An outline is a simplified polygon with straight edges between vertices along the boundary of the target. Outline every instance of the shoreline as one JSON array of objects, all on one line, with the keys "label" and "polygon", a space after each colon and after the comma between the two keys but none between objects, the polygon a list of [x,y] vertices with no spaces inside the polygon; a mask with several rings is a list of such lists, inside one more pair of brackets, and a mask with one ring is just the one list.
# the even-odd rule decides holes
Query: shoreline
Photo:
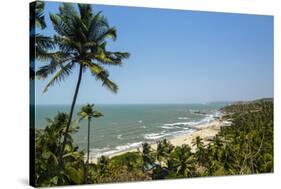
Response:
[{"label": "shoreline", "polygon": [[[199,136],[202,138],[205,145],[211,142],[208,140],[211,139],[216,136],[219,132],[221,127],[226,125],[220,115],[220,118],[210,121],[210,122],[194,126],[197,130],[191,133],[183,134],[184,135],[179,135],[169,139],[167,139],[172,145],[176,146],[180,146],[184,144],[188,144],[191,148],[193,151],[195,148],[192,144],[193,139],[194,139]],[[128,152],[135,152],[142,147],[136,147],[134,148],[133,148],[118,152],[111,154],[107,156],[106,157],[110,158],[127,153]],[[157,141],[155,141],[150,143],[152,149],[156,151],[157,145]],[[92,163],[96,163],[98,158],[99,157],[92,157],[89,162]],[[165,138],[163,138],[159,140],[163,140]]]}]

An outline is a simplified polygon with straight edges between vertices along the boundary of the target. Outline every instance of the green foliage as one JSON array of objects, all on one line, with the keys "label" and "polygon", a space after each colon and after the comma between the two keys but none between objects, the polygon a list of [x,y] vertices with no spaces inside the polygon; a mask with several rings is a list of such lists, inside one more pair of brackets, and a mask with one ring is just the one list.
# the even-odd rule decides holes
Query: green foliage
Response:
[{"label": "green foliage", "polygon": [[78,151],[78,147],[73,145],[73,140],[70,134],[77,132],[78,127],[72,127],[68,136],[67,137],[67,147],[64,152],[63,159],[65,163],[62,168],[59,164],[59,150],[62,143],[62,135],[65,129],[68,118],[68,115],[64,113],[60,113],[53,119],[47,119],[48,123],[47,127],[43,130],[36,130],[35,143],[35,158],[35,174],[36,172],[35,180],[36,186],[53,186],[75,184],[80,184],[84,182],[84,152]]},{"label": "green foliage", "polygon": [[143,161],[143,160],[139,152],[130,152],[114,157],[110,159],[109,159],[103,156],[99,159],[97,163],[94,167],[93,169],[90,169],[92,173],[92,183],[118,182],[137,181],[144,180],[148,180],[151,178],[146,173],[142,171]]},{"label": "green foliage", "polygon": [[78,116],[80,116],[80,122],[82,119],[86,119],[97,118],[101,117],[104,115],[101,112],[97,111],[94,110],[94,104],[88,104],[84,106],[83,106],[80,111],[79,113],[78,111]]},{"label": "green foliage", "polygon": [[157,161],[161,164],[164,163],[162,164],[168,165],[168,163],[171,157],[171,152],[173,151],[174,147],[170,142],[165,139],[161,141],[160,141],[157,143],[156,156]]},{"label": "green foliage", "polygon": [[171,155],[172,156],[169,167],[168,167],[171,173],[176,177],[190,177],[195,176],[195,161],[194,154],[192,154],[190,146],[184,144],[181,147],[177,146],[174,150]]}]

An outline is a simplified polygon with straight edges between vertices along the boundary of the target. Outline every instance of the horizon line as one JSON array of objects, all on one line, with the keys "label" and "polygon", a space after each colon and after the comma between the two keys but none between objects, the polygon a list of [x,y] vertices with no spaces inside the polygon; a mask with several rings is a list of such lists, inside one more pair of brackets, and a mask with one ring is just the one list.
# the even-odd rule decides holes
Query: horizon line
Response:
[{"label": "horizon line", "polygon": [[[157,103],[159,102],[153,103],[77,103],[76,105],[94,104],[97,105],[186,105],[199,104],[203,104],[220,103],[227,103],[242,102],[253,101],[263,99],[271,98],[273,99],[275,97],[263,97],[259,98],[238,100],[220,100],[204,102],[173,102]],[[48,104],[44,103],[40,104],[42,103],[38,104],[35,105],[71,105],[71,103],[61,103],[63,104],[58,103],[54,103]]]}]

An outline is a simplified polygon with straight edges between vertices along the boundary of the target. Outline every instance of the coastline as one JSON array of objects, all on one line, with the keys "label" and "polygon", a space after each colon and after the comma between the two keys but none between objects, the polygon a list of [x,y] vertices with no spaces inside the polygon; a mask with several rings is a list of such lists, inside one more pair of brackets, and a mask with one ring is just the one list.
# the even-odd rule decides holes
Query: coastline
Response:
[{"label": "coastline", "polygon": [[[221,127],[225,125],[226,125],[220,116],[220,118],[218,118],[207,123],[205,123],[195,126],[197,130],[191,133],[176,136],[170,139],[166,139],[172,144],[175,146],[180,146],[184,144],[188,144],[194,151],[195,147],[191,145],[193,140],[194,139],[199,136],[203,139],[204,144],[208,144],[212,138],[216,136],[219,132]],[[124,154],[128,152],[136,152],[141,147],[137,147],[129,149],[123,151],[114,153],[107,156],[107,157],[112,158],[112,157]],[[156,150],[157,146],[157,141],[150,143],[152,149]],[[98,158],[94,157],[90,159],[90,163],[96,163]]]}]

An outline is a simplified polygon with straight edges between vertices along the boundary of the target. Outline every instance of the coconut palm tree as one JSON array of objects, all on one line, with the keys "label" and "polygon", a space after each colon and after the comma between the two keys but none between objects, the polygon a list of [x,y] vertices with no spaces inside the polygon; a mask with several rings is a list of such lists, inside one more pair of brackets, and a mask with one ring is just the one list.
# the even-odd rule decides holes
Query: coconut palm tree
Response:
[{"label": "coconut palm tree", "polygon": [[78,4],[78,10],[71,3],[63,3],[59,8],[59,13],[55,14],[50,14],[50,18],[56,33],[53,38],[58,50],[50,54],[51,61],[48,65],[41,67],[37,74],[40,79],[44,79],[50,75],[53,75],[51,79],[45,87],[44,92],[46,92],[50,86],[55,84],[56,82],[61,81],[71,74],[76,65],[79,67],[79,71],[75,90],[70,109],[69,118],[64,137],[61,149],[61,155],[60,160],[62,160],[62,155],[65,148],[66,138],[72,119],[73,113],[81,82],[83,73],[88,69],[96,79],[101,81],[103,86],[107,87],[112,92],[117,93],[118,87],[114,82],[109,79],[109,73],[104,67],[104,65],[122,65],[124,59],[129,57],[129,53],[123,52],[111,52],[106,49],[108,39],[112,39],[115,40],[117,36],[115,28],[109,26],[106,18],[99,12],[95,14],[92,10],[91,5],[83,4]]},{"label": "coconut palm tree", "polygon": [[174,146],[166,139],[163,140],[159,141],[157,145],[156,154],[156,158],[158,162],[159,162],[161,166],[163,162],[165,166],[166,164],[167,166],[167,163],[170,157],[169,157],[174,148]]},{"label": "coconut palm tree", "polygon": [[219,136],[220,135],[216,135],[213,139],[209,140],[212,141],[213,144],[210,147],[210,145],[207,147],[212,148],[211,151],[213,152],[213,156],[214,160],[219,161],[219,156],[220,158],[221,151],[223,144],[223,142]]},{"label": "coconut palm tree", "polygon": [[193,139],[192,144],[194,146],[196,146],[196,148],[203,148],[204,146],[203,139],[199,136],[197,136],[197,137]]},{"label": "coconut palm tree", "polygon": [[142,148],[140,152],[143,162],[143,164],[142,168],[144,172],[147,170],[151,170],[153,168],[154,164],[153,158],[151,153],[152,153],[151,145],[147,143],[143,143],[142,146]]},{"label": "coconut palm tree", "polygon": [[90,133],[91,119],[94,118],[98,118],[102,116],[103,116],[103,114],[99,112],[94,110],[94,104],[88,104],[85,106],[83,106],[78,114],[80,117],[80,121],[84,119],[87,119],[88,123],[88,137],[87,141],[88,139],[87,148],[87,158],[86,163],[88,166],[89,161],[90,145]]},{"label": "coconut palm tree", "polygon": [[184,144],[180,147],[176,147],[173,153],[172,158],[173,166],[175,167],[177,175],[182,176],[193,176],[195,168],[194,162],[194,158],[191,152],[191,148],[188,145]]},{"label": "coconut palm tree", "polygon": [[198,136],[192,141],[192,145],[195,146],[196,146],[196,150],[195,155],[197,159],[199,165],[202,166],[204,163],[206,154],[205,151],[203,140],[200,136]]}]

